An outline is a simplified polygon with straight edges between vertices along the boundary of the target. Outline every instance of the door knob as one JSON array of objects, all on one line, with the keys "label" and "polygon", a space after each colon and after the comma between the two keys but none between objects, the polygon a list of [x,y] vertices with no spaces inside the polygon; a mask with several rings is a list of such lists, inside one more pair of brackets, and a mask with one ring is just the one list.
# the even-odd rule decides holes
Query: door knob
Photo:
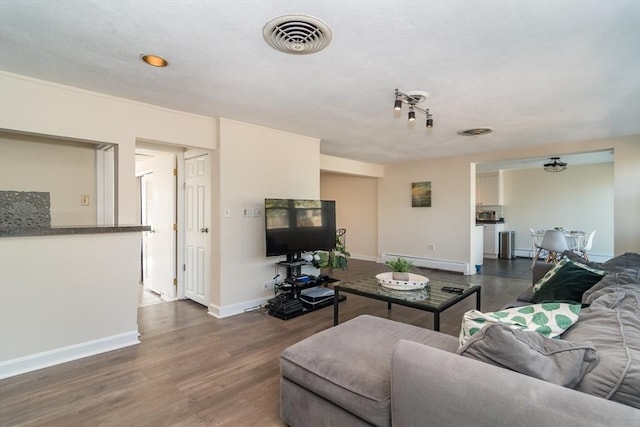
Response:
[{"label": "door knob", "polygon": [[209,231],[207,227],[203,228],[202,229],[201,227],[200,232],[204,233],[208,233],[208,231]]}]

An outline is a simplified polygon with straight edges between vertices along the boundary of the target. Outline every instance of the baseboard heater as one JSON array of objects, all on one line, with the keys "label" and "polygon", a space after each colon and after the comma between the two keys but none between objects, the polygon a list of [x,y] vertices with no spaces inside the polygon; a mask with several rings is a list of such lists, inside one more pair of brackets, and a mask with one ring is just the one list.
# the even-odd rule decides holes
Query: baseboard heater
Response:
[{"label": "baseboard heater", "polygon": [[[399,254],[387,253],[381,256],[382,262],[384,262],[398,258],[402,258],[412,262],[415,266],[433,269],[443,270],[457,272],[464,274],[469,274],[469,263],[435,259],[420,257],[410,256]],[[474,270],[475,272],[475,265]]]}]

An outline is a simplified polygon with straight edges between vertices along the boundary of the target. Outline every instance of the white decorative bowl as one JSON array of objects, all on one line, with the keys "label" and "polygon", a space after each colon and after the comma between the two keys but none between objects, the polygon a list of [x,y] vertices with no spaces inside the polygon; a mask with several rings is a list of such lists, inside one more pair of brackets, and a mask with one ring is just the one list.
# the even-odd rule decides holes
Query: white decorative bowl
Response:
[{"label": "white decorative bowl", "polygon": [[413,290],[424,289],[427,285],[429,279],[423,276],[411,273],[409,273],[409,281],[393,280],[392,275],[394,274],[391,272],[387,272],[376,275],[376,279],[380,285],[386,288],[397,290]]}]

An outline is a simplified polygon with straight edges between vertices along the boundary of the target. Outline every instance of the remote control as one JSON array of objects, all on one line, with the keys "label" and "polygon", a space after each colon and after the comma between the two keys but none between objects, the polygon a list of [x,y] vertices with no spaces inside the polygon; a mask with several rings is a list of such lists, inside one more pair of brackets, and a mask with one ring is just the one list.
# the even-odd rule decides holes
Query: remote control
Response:
[{"label": "remote control", "polygon": [[461,294],[465,291],[461,288],[455,287],[449,287],[447,286],[440,288],[444,291],[450,293],[456,293]]}]

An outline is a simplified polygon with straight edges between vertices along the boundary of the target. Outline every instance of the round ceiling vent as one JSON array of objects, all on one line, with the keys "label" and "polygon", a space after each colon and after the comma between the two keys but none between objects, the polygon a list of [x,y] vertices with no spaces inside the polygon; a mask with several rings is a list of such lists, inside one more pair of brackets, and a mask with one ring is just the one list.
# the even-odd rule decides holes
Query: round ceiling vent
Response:
[{"label": "round ceiling vent", "polygon": [[299,55],[315,53],[325,48],[330,44],[332,37],[331,31],[325,23],[318,19],[310,16],[302,15],[288,15],[276,18],[268,22],[263,29],[263,36],[266,42],[275,49],[282,52]]},{"label": "round ceiling vent", "polygon": [[458,132],[459,135],[468,136],[476,136],[485,135],[490,133],[494,130],[491,128],[472,128],[474,129],[470,129]]}]

